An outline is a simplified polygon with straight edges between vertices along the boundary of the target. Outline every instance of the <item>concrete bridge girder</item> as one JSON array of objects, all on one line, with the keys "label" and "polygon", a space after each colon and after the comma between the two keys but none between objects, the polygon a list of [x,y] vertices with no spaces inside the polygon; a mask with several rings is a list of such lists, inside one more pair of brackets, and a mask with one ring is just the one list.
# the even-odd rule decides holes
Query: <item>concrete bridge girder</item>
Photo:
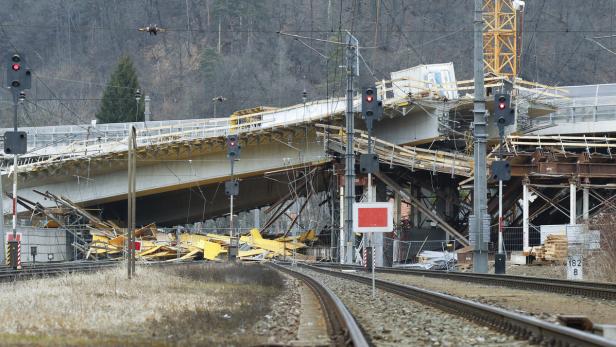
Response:
[{"label": "concrete bridge girder", "polygon": [[[152,159],[142,159],[138,161],[137,174],[137,196],[139,197],[213,183],[223,182],[229,179],[230,165],[225,151],[217,151],[179,159],[166,156]],[[35,182],[20,186],[18,195],[33,201],[39,201],[45,206],[50,206],[52,202],[43,200],[31,190],[34,188],[40,191],[50,191],[57,195],[62,195],[85,206],[121,200],[126,198],[128,184],[126,166],[125,160],[107,159],[115,170],[88,177],[72,174],[41,177]],[[314,132],[309,132],[306,142],[301,131],[296,136],[292,135],[285,141],[270,141],[257,145],[245,144],[241,152],[240,160],[236,161],[234,168],[235,174],[239,177],[263,176],[266,172],[287,169],[293,167],[322,163],[329,160],[323,150],[322,144],[317,143]],[[4,201],[5,213],[9,213],[10,201],[5,196]],[[11,182],[5,178],[2,182],[6,191]]]},{"label": "concrete bridge girder", "polygon": [[[144,225],[154,222],[160,226],[170,226],[227,216],[229,212],[229,197],[225,195],[223,183],[216,182],[214,183],[149,195],[137,198],[137,216],[136,221],[137,225]],[[289,193],[291,181],[298,178],[306,172],[312,172],[310,187],[319,192],[326,190],[328,186],[326,182],[327,178],[322,170],[310,168],[302,168],[295,171],[281,172],[258,177],[249,177],[240,181],[240,193],[234,200],[234,208],[236,214],[256,208],[270,205]],[[102,210],[104,219],[121,220],[126,220],[127,207],[125,199],[113,202],[94,205]]]}]

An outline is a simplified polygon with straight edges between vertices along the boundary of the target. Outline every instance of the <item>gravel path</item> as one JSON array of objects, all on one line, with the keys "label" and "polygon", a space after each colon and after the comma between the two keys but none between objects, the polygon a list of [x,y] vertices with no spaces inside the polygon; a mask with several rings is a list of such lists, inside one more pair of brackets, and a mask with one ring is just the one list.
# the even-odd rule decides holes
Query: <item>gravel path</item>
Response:
[{"label": "gravel path", "polygon": [[[595,299],[555,293],[516,289],[443,279],[411,275],[389,274],[382,274],[376,273],[377,278],[403,284],[411,285],[468,299],[531,315],[552,322],[557,322],[557,315],[586,315],[595,323],[616,324],[616,301],[610,300]],[[368,276],[368,274],[357,272],[359,274]]]},{"label": "gravel path", "polygon": [[315,278],[332,290],[346,305],[362,327],[367,331],[375,345],[380,346],[527,346],[527,341],[518,341],[511,337],[478,325],[473,322],[418,303],[405,298],[378,290],[376,299],[372,299],[370,286],[300,268],[305,273]]}]

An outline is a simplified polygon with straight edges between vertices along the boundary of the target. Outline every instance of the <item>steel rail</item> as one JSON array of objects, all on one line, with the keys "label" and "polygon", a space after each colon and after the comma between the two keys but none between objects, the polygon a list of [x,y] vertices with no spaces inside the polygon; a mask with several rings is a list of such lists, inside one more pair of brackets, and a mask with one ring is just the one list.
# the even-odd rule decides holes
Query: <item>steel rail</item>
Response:
[{"label": "steel rail", "polygon": [[78,265],[74,264],[62,266],[53,266],[41,267],[18,270],[11,269],[7,271],[0,272],[0,282],[15,281],[56,275],[70,273],[94,271],[106,268],[116,267],[119,263],[88,264],[80,264]]},{"label": "steel rail", "polygon": [[285,266],[273,263],[269,263],[268,265],[278,270],[286,273],[300,280],[308,286],[318,299],[320,303],[322,311],[325,316],[332,345],[339,346],[354,346],[358,347],[371,346],[355,319],[342,302],[334,293],[315,279],[309,276]]},{"label": "steel rail", "polygon": [[[116,261],[93,261],[91,262],[71,262],[50,264],[43,266],[28,266],[19,270],[8,267],[4,267],[0,268],[0,282],[23,280],[51,276],[55,275],[72,273],[94,271],[121,266],[125,266],[126,262]],[[144,262],[139,264],[145,266],[165,266],[182,265],[199,264],[199,262],[177,262],[155,261],[153,262]]]},{"label": "steel rail", "polygon": [[[376,267],[375,271],[381,273],[422,276],[447,279],[488,285],[501,286],[521,289],[526,290],[532,290],[565,294],[570,295],[578,295],[593,298],[612,300],[616,300],[616,284],[599,282],[577,281],[526,276],[504,275],[472,273],[450,272],[439,270],[426,270],[399,268]],[[332,264],[319,263],[315,266],[342,269],[363,269],[363,267],[354,265]]]},{"label": "steel rail", "polygon": [[[421,288],[376,279],[377,288],[435,307],[441,310],[455,314],[511,335],[527,340],[532,343],[554,346],[616,346],[616,342],[588,333],[551,323],[535,318],[492,306]],[[312,270],[329,275],[350,280],[369,285],[372,283],[370,278],[345,272],[340,272],[308,265],[301,265]]]}]

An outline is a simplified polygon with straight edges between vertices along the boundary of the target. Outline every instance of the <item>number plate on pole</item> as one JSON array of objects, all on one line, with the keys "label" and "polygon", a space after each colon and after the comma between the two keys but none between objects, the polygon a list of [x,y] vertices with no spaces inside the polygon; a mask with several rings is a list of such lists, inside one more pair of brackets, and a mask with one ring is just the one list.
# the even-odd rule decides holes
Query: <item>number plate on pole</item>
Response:
[{"label": "number plate on pole", "polygon": [[583,280],[583,261],[581,255],[567,256],[567,280]]}]

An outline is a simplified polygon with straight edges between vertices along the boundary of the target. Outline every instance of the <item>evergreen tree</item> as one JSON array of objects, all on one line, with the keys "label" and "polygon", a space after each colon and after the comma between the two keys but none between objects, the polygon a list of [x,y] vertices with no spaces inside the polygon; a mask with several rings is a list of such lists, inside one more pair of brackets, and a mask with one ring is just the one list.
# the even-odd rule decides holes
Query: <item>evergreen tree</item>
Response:
[{"label": "evergreen tree", "polygon": [[140,89],[136,71],[129,56],[123,56],[120,59],[116,68],[112,74],[103,94],[100,109],[96,116],[100,123],[112,123],[125,122],[144,121],[144,99],[142,96],[138,106],[135,97],[136,90]]},{"label": "evergreen tree", "polygon": [[204,49],[201,55],[200,68],[202,74],[204,79],[210,82],[215,78],[217,70],[219,69],[222,61],[221,57],[215,49],[209,47]]}]

